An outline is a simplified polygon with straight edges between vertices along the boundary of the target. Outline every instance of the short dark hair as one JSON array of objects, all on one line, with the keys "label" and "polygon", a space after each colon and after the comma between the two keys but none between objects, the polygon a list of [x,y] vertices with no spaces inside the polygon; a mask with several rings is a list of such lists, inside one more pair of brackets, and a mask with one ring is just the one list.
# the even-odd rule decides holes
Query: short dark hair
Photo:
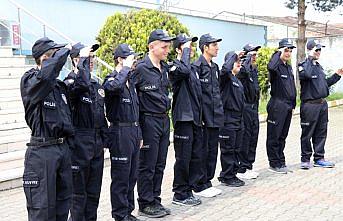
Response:
[{"label": "short dark hair", "polygon": [[57,49],[49,49],[49,50],[45,52],[45,53],[38,58],[35,58],[35,61],[37,65],[41,65],[40,57],[44,55],[48,56],[49,57],[50,57],[55,53]]},{"label": "short dark hair", "polygon": [[200,47],[201,52],[204,53],[204,46],[205,46],[209,47],[210,43],[206,43]]}]

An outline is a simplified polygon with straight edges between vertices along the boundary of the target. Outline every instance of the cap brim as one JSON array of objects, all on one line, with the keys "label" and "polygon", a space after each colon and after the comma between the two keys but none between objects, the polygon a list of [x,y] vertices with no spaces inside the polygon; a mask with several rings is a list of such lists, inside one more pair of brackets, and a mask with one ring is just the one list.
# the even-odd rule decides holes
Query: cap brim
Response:
[{"label": "cap brim", "polygon": [[222,40],[223,39],[218,39],[214,38],[208,41],[208,43],[210,43],[221,42]]},{"label": "cap brim", "polygon": [[139,57],[143,55],[143,53],[134,53],[135,57]]},{"label": "cap brim", "polygon": [[296,46],[290,45],[283,45],[285,46],[278,47],[278,49],[286,47],[292,49],[296,48]]},{"label": "cap brim", "polygon": [[254,51],[258,51],[261,47],[262,46],[257,46],[253,48],[248,52]]},{"label": "cap brim", "polygon": [[100,46],[99,44],[93,44],[91,47],[91,52],[95,52]]},{"label": "cap brim", "polygon": [[318,44],[314,47],[317,49],[325,48],[325,46],[320,44]]},{"label": "cap brim", "polygon": [[61,48],[66,46],[68,44],[55,44],[55,45],[50,48],[52,49],[56,49]]},{"label": "cap brim", "polygon": [[195,42],[198,41],[198,37],[189,37],[191,38],[187,38],[187,41]]},{"label": "cap brim", "polygon": [[175,37],[167,37],[160,39],[160,41],[169,42],[169,41],[173,41],[177,38]]}]

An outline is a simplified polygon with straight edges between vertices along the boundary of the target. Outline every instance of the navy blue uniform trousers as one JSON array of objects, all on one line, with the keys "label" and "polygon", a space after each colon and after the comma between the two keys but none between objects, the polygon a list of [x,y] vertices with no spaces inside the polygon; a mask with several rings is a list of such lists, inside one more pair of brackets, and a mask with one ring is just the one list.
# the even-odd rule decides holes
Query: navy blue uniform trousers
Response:
[{"label": "navy blue uniform trousers", "polygon": [[328,115],[328,106],[326,100],[322,103],[301,103],[300,113],[302,133],[301,136],[301,162],[309,162],[313,152],[312,150],[311,139],[312,139],[313,148],[314,152],[314,161],[324,158],[325,151],[324,148],[326,140],[327,135]]},{"label": "navy blue uniform trousers", "polygon": [[25,168],[23,178],[23,186],[27,201],[28,217],[28,221],[65,221],[68,219],[68,215],[71,204],[72,192],[72,178],[71,162],[69,146],[66,143],[40,147],[36,146],[29,146],[26,151],[25,158]]},{"label": "navy blue uniform trousers", "polygon": [[109,143],[111,162],[111,195],[112,217],[119,220],[130,214],[135,209],[134,200],[134,188],[137,182],[138,164],[139,160],[140,130],[139,126],[111,126],[109,130]]},{"label": "navy blue uniform trousers", "polygon": [[169,139],[170,133],[170,120],[167,114],[159,116],[152,116],[141,114],[140,117],[140,121],[143,139],[143,145],[140,150],[138,179],[137,183],[137,187],[139,198],[138,197],[139,208],[143,209],[147,206],[157,205],[161,204],[161,197],[160,199],[162,181],[167,157],[168,147],[170,143]]},{"label": "navy blue uniform trousers", "polygon": [[193,196],[192,191],[199,180],[201,175],[201,171],[199,167],[201,163],[202,159],[202,129],[200,126],[196,126],[192,121],[185,122],[181,122],[177,121],[175,125],[174,132],[174,143],[175,155],[174,174],[173,189],[174,195],[176,199],[183,200],[192,196]]}]

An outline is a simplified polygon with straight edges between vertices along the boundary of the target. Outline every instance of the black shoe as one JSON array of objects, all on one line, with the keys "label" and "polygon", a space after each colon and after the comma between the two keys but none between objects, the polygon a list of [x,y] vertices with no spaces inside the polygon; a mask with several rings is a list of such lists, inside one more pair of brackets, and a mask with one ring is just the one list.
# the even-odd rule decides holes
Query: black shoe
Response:
[{"label": "black shoe", "polygon": [[159,207],[155,206],[147,206],[144,208],[139,210],[139,215],[151,218],[158,218],[163,217],[167,215],[168,215],[166,211],[160,209]]},{"label": "black shoe", "polygon": [[195,206],[201,204],[201,200],[198,198],[196,198],[192,196],[190,197],[189,197],[183,200],[179,200],[174,197],[172,203],[177,205],[186,206]]},{"label": "black shoe", "polygon": [[165,207],[161,204],[157,204],[156,207],[160,209],[161,211],[165,211],[167,214],[168,215],[172,214],[171,213],[171,210],[170,209]]},{"label": "black shoe", "polygon": [[141,221],[141,220],[134,216],[130,214],[129,216],[129,220],[132,221]]},{"label": "black shoe", "polygon": [[131,221],[130,216],[128,215],[124,216],[126,217],[120,218],[115,218],[115,221]]},{"label": "black shoe", "polygon": [[240,187],[245,185],[245,182],[241,180],[236,177],[233,178],[229,179],[228,179],[224,181],[222,181],[223,184],[230,187]]}]

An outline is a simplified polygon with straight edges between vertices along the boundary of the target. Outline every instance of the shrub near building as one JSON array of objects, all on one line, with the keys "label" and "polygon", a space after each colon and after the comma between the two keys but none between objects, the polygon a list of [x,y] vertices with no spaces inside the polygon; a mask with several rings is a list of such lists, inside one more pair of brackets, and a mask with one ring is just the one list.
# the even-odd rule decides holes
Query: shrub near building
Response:
[{"label": "shrub near building", "polygon": [[[100,47],[97,52],[97,55],[114,67],[112,51],[119,43],[126,43],[132,46],[133,49],[137,52],[141,52],[146,53],[148,50],[147,43],[149,35],[154,29],[163,29],[169,32],[169,34],[173,36],[182,33],[190,34],[188,28],[179,22],[176,16],[160,11],[147,9],[140,10],[133,10],[125,14],[121,13],[117,13],[109,17],[100,32],[97,38],[100,44]],[[172,60],[176,57],[175,53],[172,49],[167,60]],[[102,77],[106,76],[110,71],[107,69],[103,69],[102,73]]]}]

